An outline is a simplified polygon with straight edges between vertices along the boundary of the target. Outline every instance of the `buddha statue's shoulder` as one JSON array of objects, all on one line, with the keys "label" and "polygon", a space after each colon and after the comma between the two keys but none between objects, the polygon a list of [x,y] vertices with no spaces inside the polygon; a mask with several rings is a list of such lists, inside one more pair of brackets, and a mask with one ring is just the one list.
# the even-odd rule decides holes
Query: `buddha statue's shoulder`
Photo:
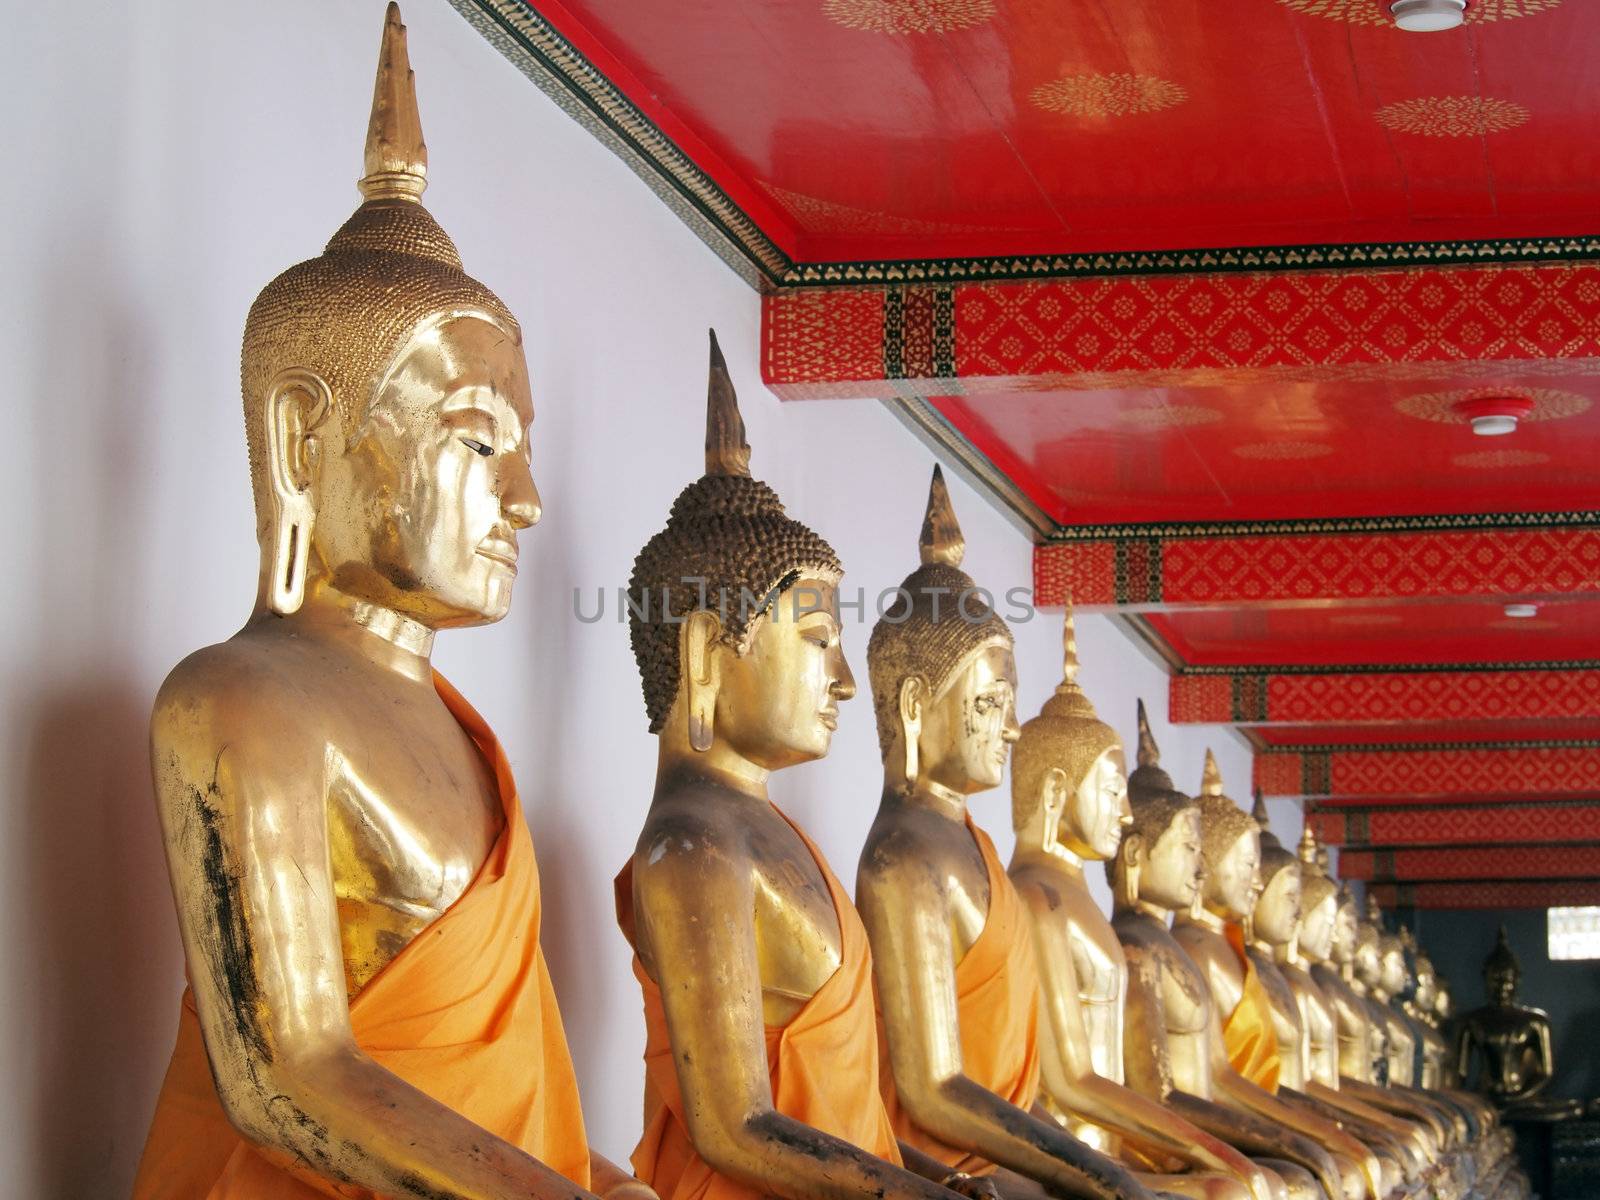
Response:
[{"label": "buddha statue's shoulder", "polygon": [[157,746],[167,743],[227,745],[240,752],[247,751],[259,740],[287,751],[281,740],[297,727],[314,728],[319,715],[317,671],[307,669],[303,647],[242,632],[228,640],[194,651],[174,667],[159,689],[152,713],[152,736]]},{"label": "buddha statue's shoulder", "polygon": [[966,828],[944,816],[913,805],[898,805],[881,808],[868,832],[858,864],[858,880],[863,883],[884,883],[921,882],[944,890],[952,861],[962,859],[969,853],[981,863],[975,844]]}]

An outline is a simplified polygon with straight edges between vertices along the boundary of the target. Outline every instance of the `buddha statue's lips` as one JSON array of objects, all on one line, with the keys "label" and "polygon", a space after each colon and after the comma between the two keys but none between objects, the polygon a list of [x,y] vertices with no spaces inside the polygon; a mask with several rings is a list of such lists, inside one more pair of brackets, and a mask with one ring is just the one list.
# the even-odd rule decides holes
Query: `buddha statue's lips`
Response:
[{"label": "buddha statue's lips", "polygon": [[518,549],[515,542],[492,537],[483,540],[476,549],[476,553],[514,569],[516,568],[518,557]]}]

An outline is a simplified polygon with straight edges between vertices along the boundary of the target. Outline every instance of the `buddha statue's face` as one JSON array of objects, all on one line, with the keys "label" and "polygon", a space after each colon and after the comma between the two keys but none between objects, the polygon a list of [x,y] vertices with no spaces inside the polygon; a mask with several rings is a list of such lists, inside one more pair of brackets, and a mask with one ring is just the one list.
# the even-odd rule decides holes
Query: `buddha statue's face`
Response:
[{"label": "buddha statue's face", "polygon": [[940,692],[921,707],[917,745],[920,777],[965,795],[993,788],[1001,782],[1011,747],[1021,734],[1016,714],[1016,670],[1010,646],[994,640],[972,652],[956,670]]},{"label": "buddha statue's face", "polygon": [[1435,1009],[1437,1000],[1436,976],[1430,962],[1419,957],[1415,974],[1416,984],[1414,999],[1418,1007],[1426,1011]]},{"label": "buddha statue's face", "polygon": [[1434,1001],[1434,1007],[1435,1011],[1441,1019],[1448,1019],[1451,1015],[1453,1008],[1453,1003],[1449,987],[1443,980],[1436,980],[1436,993]]},{"label": "buddha statue's face", "polygon": [[1260,885],[1260,835],[1258,830],[1246,830],[1213,861],[1205,863],[1204,902],[1207,908],[1227,919],[1240,920],[1249,915],[1257,903]]},{"label": "buddha statue's face", "polygon": [[1107,860],[1115,857],[1125,830],[1132,822],[1128,798],[1124,756],[1121,747],[1113,746],[1101,753],[1070,797],[1057,837],[1067,848],[1087,858]]},{"label": "buddha statue's face", "polygon": [[1358,937],[1354,953],[1354,966],[1357,977],[1369,987],[1381,987],[1382,972],[1381,957],[1376,939]]},{"label": "buddha statue's face", "polygon": [[1179,811],[1148,852],[1140,854],[1139,898],[1160,908],[1181,912],[1190,908],[1199,894],[1202,859],[1200,815],[1198,808],[1190,807]]},{"label": "buddha statue's face", "polygon": [[1404,991],[1409,981],[1409,975],[1405,962],[1402,948],[1396,944],[1381,948],[1380,977],[1379,986],[1386,992],[1392,995],[1398,994]]},{"label": "buddha statue's face", "polygon": [[1358,944],[1358,919],[1354,902],[1348,899],[1338,904],[1334,915],[1333,924],[1332,949],[1334,960],[1342,964],[1353,962]]},{"label": "buddha statue's face", "polygon": [[1486,994],[1493,1003],[1503,1006],[1509,1006],[1513,1003],[1519,982],[1517,971],[1509,967],[1492,967],[1484,972]]},{"label": "buddha statue's face", "polygon": [[1259,939],[1272,946],[1285,946],[1299,929],[1301,917],[1301,877],[1298,867],[1284,867],[1268,882],[1256,904],[1254,919],[1254,930]]},{"label": "buddha statue's face", "polygon": [[517,532],[540,519],[540,501],[529,469],[532,392],[519,338],[486,318],[459,317],[421,327],[399,355],[350,443],[344,445],[337,417],[323,420],[317,434],[322,441],[312,491],[315,516],[311,538],[312,577],[351,598],[396,611],[434,629],[495,621],[507,613],[517,569]]},{"label": "buddha statue's face", "polygon": [[1256,937],[1272,946],[1285,945],[1295,937],[1300,920],[1302,885],[1301,873],[1297,867],[1284,867],[1275,873],[1262,892],[1256,904],[1253,916],[1253,928]]},{"label": "buddha statue's face", "polygon": [[745,653],[718,642],[717,682],[713,726],[716,738],[746,760],[770,771],[825,756],[837,725],[839,703],[855,695],[855,681],[843,654],[835,584],[804,578],[779,598],[770,614],[755,619]]},{"label": "buddha statue's face", "polygon": [[1299,937],[1299,946],[1308,958],[1316,962],[1327,962],[1332,956],[1339,909],[1335,897],[1330,895],[1310,906],[1302,909]]}]

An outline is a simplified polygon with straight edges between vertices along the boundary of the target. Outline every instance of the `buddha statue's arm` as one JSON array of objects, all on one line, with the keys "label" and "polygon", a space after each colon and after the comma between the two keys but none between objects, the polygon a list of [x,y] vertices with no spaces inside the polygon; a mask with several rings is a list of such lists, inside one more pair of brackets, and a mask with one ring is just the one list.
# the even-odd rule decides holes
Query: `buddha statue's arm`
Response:
[{"label": "buddha statue's arm", "polygon": [[223,1111],[243,1136],[300,1180],[331,1195],[335,1181],[410,1200],[527,1200],[571,1200],[588,1192],[379,1066],[358,1048],[352,1036],[326,827],[326,748],[320,732],[301,723],[302,698],[229,681],[192,659],[170,678],[157,701],[152,727],[152,771],[183,943],[204,1042]]},{"label": "buddha statue's arm", "polygon": [[858,905],[869,935],[890,1063],[900,1103],[917,1125],[946,1144],[961,1148],[1036,1181],[1055,1193],[1096,1199],[1154,1200],[1151,1194],[1125,1167],[1089,1148],[1054,1123],[1012,1105],[963,1073],[955,976],[947,903],[934,869],[921,854],[882,852],[864,855],[858,878]]},{"label": "buddha statue's arm", "polygon": [[[839,1139],[779,1113],[774,1107],[768,1070],[756,930],[752,863],[735,836],[704,823],[680,820],[634,860],[637,933],[660,991],[689,1136],[700,1158],[718,1172],[767,1194],[798,1200],[953,1200],[946,1189]],[[875,1078],[861,1081],[862,1088],[878,1086]]]},{"label": "buddha statue's arm", "polygon": [[1245,1156],[1148,1097],[1096,1073],[1084,1019],[1069,932],[1062,921],[1063,910],[1037,884],[1025,883],[1018,888],[1029,913],[1041,983],[1040,1003],[1046,1031],[1042,1069],[1044,1085],[1062,1108],[1113,1131],[1147,1152],[1203,1170],[1217,1171],[1250,1184],[1258,1197],[1267,1196],[1267,1183]]},{"label": "buddha statue's arm", "polygon": [[1538,1073],[1519,1093],[1518,1099],[1527,1099],[1533,1097],[1546,1088],[1553,1078],[1554,1072],[1552,1039],[1548,1021],[1541,1016],[1533,1017],[1537,1048]]}]

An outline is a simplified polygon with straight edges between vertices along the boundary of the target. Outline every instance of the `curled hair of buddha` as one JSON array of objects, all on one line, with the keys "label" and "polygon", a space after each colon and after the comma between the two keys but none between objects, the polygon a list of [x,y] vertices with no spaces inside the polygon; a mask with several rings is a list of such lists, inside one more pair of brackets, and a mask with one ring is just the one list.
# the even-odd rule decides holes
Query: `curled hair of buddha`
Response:
[{"label": "curled hair of buddha", "polygon": [[1205,758],[1201,788],[1196,800],[1201,811],[1202,855],[1208,871],[1214,871],[1226,855],[1243,837],[1258,830],[1258,823],[1223,792],[1223,779],[1213,753],[1208,747]]},{"label": "curled hair of buddha", "polygon": [[1309,821],[1303,829],[1301,839],[1297,847],[1297,854],[1302,866],[1302,912],[1309,912],[1319,905],[1330,900],[1338,901],[1339,887],[1327,874],[1321,862],[1321,847]]},{"label": "curled hair of buddha", "polygon": [[1063,633],[1063,679],[1036,717],[1022,725],[1020,738],[1012,750],[1011,769],[1014,826],[1020,830],[1037,814],[1045,778],[1054,768],[1064,771],[1069,789],[1076,789],[1103,753],[1122,747],[1118,734],[1101,720],[1077,680],[1079,671],[1073,611],[1069,600],[1066,610]]},{"label": "curled hair of buddha", "polygon": [[520,343],[520,327],[501,301],[487,288],[464,272],[456,246],[419,201],[426,186],[427,161],[403,25],[395,3],[387,10],[365,151],[365,173],[358,185],[364,202],[333,236],[320,256],[287,269],[261,291],[247,316],[241,359],[241,381],[248,447],[260,526],[271,516],[266,496],[266,407],[276,380],[289,369],[311,371],[327,385],[347,441],[354,439],[396,359],[420,328],[454,318],[472,316],[491,321]]},{"label": "curled hair of buddha", "polygon": [[1282,870],[1292,867],[1299,869],[1300,861],[1296,855],[1285,848],[1270,827],[1270,820],[1262,794],[1257,790],[1251,817],[1261,829],[1261,860],[1260,871],[1261,885],[1264,890]]},{"label": "curled hair of buddha", "polygon": [[934,467],[920,543],[921,565],[906,578],[870,635],[867,657],[881,752],[886,756],[899,730],[899,697],[905,678],[923,678],[932,697],[941,693],[970,654],[992,642],[1012,647],[1014,637],[1004,620],[994,610],[991,597],[960,568],[966,548],[940,467]]},{"label": "curled hair of buddha", "polygon": [[805,577],[833,586],[842,578],[842,567],[833,548],[811,529],[789,517],[773,489],[749,475],[749,450],[733,384],[713,330],[710,337],[705,474],[682,491],[672,505],[665,528],[650,539],[637,555],[628,587],[630,639],[641,679],[650,731],[657,734],[664,727],[681,682],[680,634],[685,616],[696,611],[715,611],[720,623],[719,639],[743,655],[758,619],[769,612],[782,592]]}]

